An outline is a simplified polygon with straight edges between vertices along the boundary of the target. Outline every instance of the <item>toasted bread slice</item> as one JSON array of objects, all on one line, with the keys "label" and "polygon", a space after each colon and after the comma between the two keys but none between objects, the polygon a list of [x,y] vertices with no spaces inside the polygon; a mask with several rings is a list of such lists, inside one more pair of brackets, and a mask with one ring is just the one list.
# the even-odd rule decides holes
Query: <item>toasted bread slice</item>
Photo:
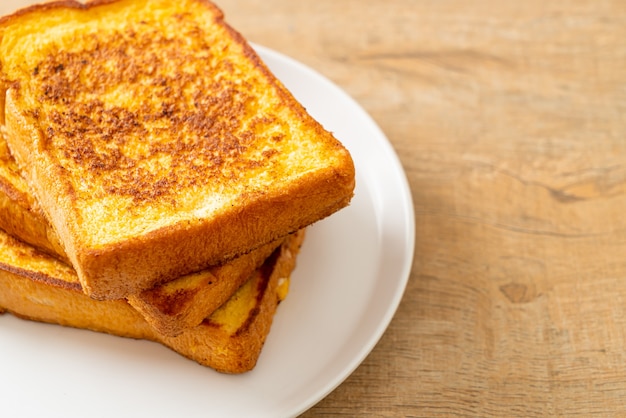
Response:
[{"label": "toasted bread slice", "polygon": [[16,164],[9,152],[5,139],[0,136],[0,228],[39,249],[66,261],[67,258],[56,233],[50,225],[30,192],[26,183],[20,175]]},{"label": "toasted bread slice", "polygon": [[[167,283],[128,297],[129,303],[139,311],[149,323],[161,333],[167,335],[178,335],[184,330],[198,325],[208,316],[228,299],[284,240],[277,240],[230,261],[223,265],[213,267],[175,279]],[[29,192],[26,182],[21,178],[9,153],[4,140],[0,138],[0,228],[21,240],[61,259],[66,261],[54,232]],[[304,230],[287,238],[302,241]]]},{"label": "toasted bread slice", "polygon": [[[131,295],[127,297],[128,302],[156,329],[162,334],[174,336],[201,323],[204,318],[221,306],[272,253],[279,244],[272,242],[248,254],[239,257],[226,264],[185,276],[136,295]],[[305,231],[302,229],[284,239],[283,251],[285,257],[289,257],[289,248],[298,248],[304,238]],[[290,256],[295,257],[295,253]]]},{"label": "toasted bread slice", "polygon": [[277,305],[285,294],[284,290],[295,262],[300,243],[293,239],[281,245],[229,300],[198,326],[187,330],[175,337],[164,336],[156,331],[124,300],[97,301],[86,296],[74,271],[66,265],[0,231],[0,313],[6,311],[22,318],[80,328],[126,337],[156,341],[201,364],[225,373],[240,373],[250,370],[255,366],[265,340],[269,332]]},{"label": "toasted bread slice", "polygon": [[331,214],[350,203],[355,183],[353,162],[347,150],[303,108],[265,66],[243,37],[224,22],[222,12],[208,1],[122,0],[92,2],[85,5],[65,0],[32,7],[0,20],[1,91],[5,91],[4,117],[9,147],[44,212],[53,226],[87,293],[95,298],[122,298],[179,276],[217,264],[285,236]]}]

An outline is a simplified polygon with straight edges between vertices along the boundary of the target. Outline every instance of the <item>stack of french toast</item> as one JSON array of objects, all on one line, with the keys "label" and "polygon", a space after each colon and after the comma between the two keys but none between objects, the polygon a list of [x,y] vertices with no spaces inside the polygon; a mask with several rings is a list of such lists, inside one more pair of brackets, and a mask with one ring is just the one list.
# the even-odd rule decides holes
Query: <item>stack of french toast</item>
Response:
[{"label": "stack of french toast", "polygon": [[279,302],[285,297],[306,227],[349,205],[355,186],[354,164],[346,148],[305,111],[262,61],[243,37],[227,23],[218,7],[206,0],[96,0],[86,3],[59,1],[32,6],[0,19],[0,206],[0,310],[23,318],[158,342],[199,363],[225,373],[242,373],[255,367]]}]

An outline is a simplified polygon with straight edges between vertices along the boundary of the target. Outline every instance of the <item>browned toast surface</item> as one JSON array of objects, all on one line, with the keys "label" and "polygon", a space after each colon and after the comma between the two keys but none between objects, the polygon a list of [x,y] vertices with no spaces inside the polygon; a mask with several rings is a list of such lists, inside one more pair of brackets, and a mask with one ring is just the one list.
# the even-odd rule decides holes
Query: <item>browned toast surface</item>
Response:
[{"label": "browned toast surface", "polygon": [[161,333],[167,335],[178,335],[186,329],[195,326],[224,303],[277,248],[282,246],[283,257],[296,257],[299,248],[304,238],[305,231],[301,230],[278,242],[273,242],[233,260],[226,264],[202,271],[198,273],[187,275],[149,290],[128,297],[128,302],[143,315],[150,324]]},{"label": "browned toast surface", "polygon": [[4,113],[8,143],[24,175],[54,227],[87,293],[98,298],[120,298],[241,254],[283,237],[334,212],[349,203],[354,187],[354,169],[351,158],[338,141],[311,118],[267,68],[241,36],[224,22],[221,12],[208,1],[121,1],[94,2],[86,6],[71,2],[59,2],[32,8],[0,21],[0,55],[2,86],[7,93]]},{"label": "browned toast surface", "polygon": [[240,373],[252,369],[255,365],[269,331],[276,308],[280,300],[279,293],[281,280],[288,280],[295,263],[298,244],[281,245],[229,300],[199,325],[187,330],[175,337],[164,336],[156,331],[124,300],[95,301],[83,293],[75,272],[64,264],[5,234],[0,231],[0,313],[6,311],[22,318],[103,332],[126,337],[146,339],[158,342],[199,363],[225,373]]},{"label": "browned toast surface", "polygon": [[[184,276],[127,298],[130,304],[141,313],[148,322],[161,333],[167,335],[176,335],[187,329],[198,325],[232,295],[284,240],[295,240],[296,244],[302,241],[305,231],[300,231],[282,240],[275,241],[234,259],[227,263]],[[0,228],[21,240],[61,259],[65,259],[64,254],[58,252],[58,241],[54,240],[56,236],[30,194],[26,182],[21,178],[4,140],[0,139]]]}]

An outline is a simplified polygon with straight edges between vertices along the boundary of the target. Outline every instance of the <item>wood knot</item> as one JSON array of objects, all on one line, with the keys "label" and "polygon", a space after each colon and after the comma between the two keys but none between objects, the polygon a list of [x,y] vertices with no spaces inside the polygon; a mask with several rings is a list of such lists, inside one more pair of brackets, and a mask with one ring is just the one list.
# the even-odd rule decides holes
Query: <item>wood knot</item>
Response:
[{"label": "wood knot", "polygon": [[524,284],[511,282],[505,285],[500,286],[500,290],[505,297],[512,303],[517,304],[522,304],[531,302],[536,299],[540,295],[538,295],[534,286],[528,286]]}]

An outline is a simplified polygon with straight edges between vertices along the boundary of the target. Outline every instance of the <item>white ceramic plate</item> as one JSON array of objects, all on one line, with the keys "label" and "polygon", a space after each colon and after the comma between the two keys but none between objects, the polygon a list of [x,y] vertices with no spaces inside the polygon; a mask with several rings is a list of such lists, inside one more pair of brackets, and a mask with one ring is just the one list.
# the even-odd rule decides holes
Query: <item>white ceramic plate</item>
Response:
[{"label": "white ceramic plate", "polygon": [[257,46],[259,52],[268,65],[314,116],[343,142],[354,158],[357,172],[357,188],[351,206],[310,228],[293,276],[290,294],[278,309],[272,329],[256,368],[251,372],[237,376],[223,375],[198,365],[155,343],[119,338],[101,334],[20,320],[10,315],[0,315],[0,416],[7,417],[175,417],[294,416],[313,406],[349,376],[373,348],[387,327],[402,297],[412,264],[415,232],[413,206],[405,175],[390,144],[371,118],[349,97],[329,81],[303,65],[268,49]]}]

